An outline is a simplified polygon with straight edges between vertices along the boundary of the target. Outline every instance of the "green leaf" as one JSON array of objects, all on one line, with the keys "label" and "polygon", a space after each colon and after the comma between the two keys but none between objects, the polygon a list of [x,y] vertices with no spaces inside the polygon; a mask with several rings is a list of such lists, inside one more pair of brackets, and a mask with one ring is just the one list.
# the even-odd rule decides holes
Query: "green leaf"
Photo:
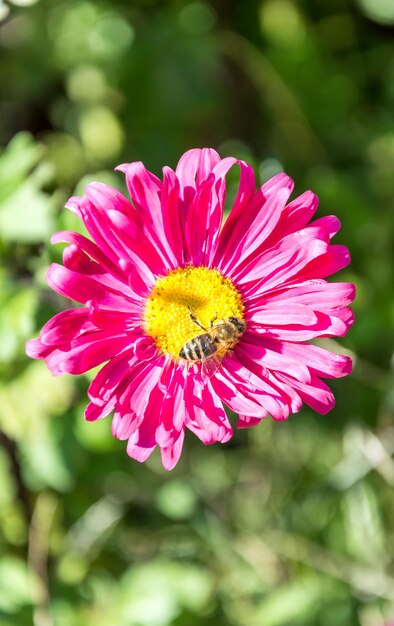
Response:
[{"label": "green leaf", "polygon": [[34,324],[34,316],[37,304],[38,296],[37,292],[32,288],[23,288],[18,290],[5,287],[0,295],[0,362],[10,362],[18,353],[26,340],[30,337],[33,332]]},{"label": "green leaf", "polygon": [[35,142],[31,134],[26,132],[20,132],[11,140],[7,146],[0,154],[0,204],[8,196],[12,194],[26,178],[31,171],[38,163],[42,158],[45,151],[43,146]]},{"label": "green leaf", "polygon": [[26,565],[22,559],[11,556],[5,556],[0,562],[0,609],[7,612],[15,612],[23,606],[31,603],[31,579]]},{"label": "green leaf", "polygon": [[0,155],[0,228],[1,238],[7,242],[36,243],[48,238],[54,229],[54,208],[58,200],[44,191],[43,187],[53,178],[53,167],[50,163],[42,161],[45,151],[43,146],[34,142],[33,138],[27,133],[19,133],[7,146]]}]

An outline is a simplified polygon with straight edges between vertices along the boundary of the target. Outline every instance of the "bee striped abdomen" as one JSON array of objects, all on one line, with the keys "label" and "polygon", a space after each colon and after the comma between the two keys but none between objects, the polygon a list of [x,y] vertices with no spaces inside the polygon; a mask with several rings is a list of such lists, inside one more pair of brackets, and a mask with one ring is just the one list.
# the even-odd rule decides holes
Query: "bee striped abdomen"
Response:
[{"label": "bee striped abdomen", "polygon": [[207,332],[192,339],[185,344],[179,354],[180,357],[189,361],[200,361],[215,354],[217,349],[210,336]]},{"label": "bee striped abdomen", "polygon": [[190,363],[201,363],[201,371],[202,375],[210,377],[217,371],[226,353],[234,348],[245,329],[245,322],[241,318],[232,317],[225,319],[221,319],[214,325],[215,317],[211,322],[208,330],[203,326],[192,312],[190,312],[190,318],[195,324],[205,331],[186,342],[183,346],[179,353],[179,357]]}]

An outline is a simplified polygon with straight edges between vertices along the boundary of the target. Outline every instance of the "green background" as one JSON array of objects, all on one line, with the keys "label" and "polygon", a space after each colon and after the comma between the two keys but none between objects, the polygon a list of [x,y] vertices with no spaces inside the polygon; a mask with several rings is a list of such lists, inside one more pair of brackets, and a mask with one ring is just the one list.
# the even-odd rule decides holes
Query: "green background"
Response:
[{"label": "green background", "polygon": [[[394,4],[389,0],[219,0],[210,2],[105,0],[0,0],[0,146],[0,428],[0,626],[8,626],[268,626],[380,626],[394,619],[394,474],[393,377],[389,367],[393,349],[393,330],[394,64]],[[46,287],[44,277],[49,262],[60,259],[60,246],[50,247],[49,238],[54,230],[80,228],[77,220],[61,206],[90,180],[102,180],[122,188],[122,176],[112,171],[119,162],[141,160],[158,175],[163,165],[174,166],[185,149],[208,145],[252,163],[261,182],[283,169],[295,179],[297,195],[310,187],[320,196],[319,216],[335,213],[344,224],[335,241],[351,248],[352,263],[339,278],[357,283],[356,324],[345,340],[325,342],[327,347],[355,355],[354,374],[332,383],[338,406],[325,417],[306,408],[283,424],[267,419],[254,429],[236,432],[230,444],[206,447],[189,432],[180,464],[169,474],[162,469],[157,453],[143,466],[127,457],[124,443],[111,438],[109,418],[93,424],[84,423],[83,413],[90,376],[52,378],[44,363],[27,360],[23,347],[49,317],[68,305]],[[232,174],[229,191],[238,182]]]}]

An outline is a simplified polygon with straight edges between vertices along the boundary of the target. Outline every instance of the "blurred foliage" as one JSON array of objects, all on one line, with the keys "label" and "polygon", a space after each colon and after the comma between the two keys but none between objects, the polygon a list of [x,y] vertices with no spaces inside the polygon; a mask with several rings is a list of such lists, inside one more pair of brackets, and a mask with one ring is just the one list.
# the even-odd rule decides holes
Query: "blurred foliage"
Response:
[{"label": "blurred foliage", "polygon": [[[0,428],[0,626],[109,626],[380,626],[394,619],[394,471],[393,380],[390,364],[393,347],[394,47],[394,6],[392,0],[314,0],[214,0],[210,2],[179,0],[0,0],[0,145]],[[341,346],[329,340],[326,347],[349,350],[356,358],[353,376],[333,383],[338,407],[326,418],[305,409],[285,423],[266,422],[249,432],[239,431],[228,445],[205,447],[190,434],[179,467],[166,475],[156,455],[143,466],[127,458],[124,444],[110,437],[110,419],[87,425],[82,418],[89,376],[53,379],[42,363],[27,361],[23,345],[49,317],[66,306],[64,301],[46,288],[44,278],[47,264],[61,253],[47,244],[53,230],[81,228],[74,216],[60,208],[67,197],[94,179],[122,186],[121,177],[111,172],[116,163],[141,159],[159,175],[162,164],[174,166],[180,154],[192,146],[212,146],[252,162],[262,182],[282,169],[294,177],[298,194],[310,186],[320,196],[320,214],[337,213],[344,225],[337,241],[350,247],[354,263],[341,276],[357,283],[356,325]]]}]

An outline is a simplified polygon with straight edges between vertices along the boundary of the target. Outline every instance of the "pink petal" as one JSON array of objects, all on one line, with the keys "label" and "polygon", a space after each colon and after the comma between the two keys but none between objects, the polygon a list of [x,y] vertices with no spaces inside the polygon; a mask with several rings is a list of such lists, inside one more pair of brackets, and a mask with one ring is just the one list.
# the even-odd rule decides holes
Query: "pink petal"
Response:
[{"label": "pink petal", "polygon": [[249,428],[250,427],[255,426],[259,424],[263,418],[259,418],[247,416],[240,414],[238,419],[236,423],[236,427],[239,429]]},{"label": "pink petal", "polygon": [[307,374],[308,370],[325,377],[341,377],[351,373],[352,362],[350,357],[336,354],[322,348],[310,344],[298,343],[275,339],[266,335],[257,336],[248,331],[243,337],[237,351],[241,355],[246,355],[254,360],[255,364],[260,364],[267,368],[285,373],[308,384],[311,377]]},{"label": "pink petal", "polygon": [[248,331],[243,337],[237,352],[238,358],[251,358],[256,365],[260,364],[267,368],[284,373],[306,383],[310,382],[310,376],[306,374],[306,368],[319,376],[338,378],[351,373],[352,362],[350,357],[336,354],[315,345],[277,340],[267,336],[256,337]]},{"label": "pink petal", "polygon": [[219,233],[222,223],[226,189],[225,178],[228,172],[234,165],[239,164],[241,171],[241,177],[238,191],[234,206],[235,210],[240,203],[244,204],[253,192],[255,184],[253,170],[245,163],[232,158],[225,158],[216,164],[210,172],[206,172],[204,179],[200,180],[196,188],[188,188],[188,202],[184,209],[186,216],[184,223],[189,260],[196,265],[204,264],[210,266],[213,262],[219,237]]},{"label": "pink petal", "polygon": [[76,308],[63,311],[50,319],[43,327],[40,333],[40,338],[43,344],[50,346],[59,345],[68,343],[79,335],[87,330],[94,330],[94,325],[90,322],[88,311],[84,308]]},{"label": "pink petal", "polygon": [[148,231],[164,262],[170,269],[177,267],[177,260],[166,238],[166,228],[163,222],[163,215],[161,205],[161,196],[162,184],[160,180],[145,168],[142,162],[135,162],[117,168],[125,172],[126,177],[126,181],[133,204],[140,211],[143,218],[144,227]]},{"label": "pink petal", "polygon": [[[276,419],[280,420],[287,418],[290,412],[297,412],[300,408],[302,403],[299,396],[292,387],[281,382],[279,382],[275,371],[273,372],[262,363],[253,359],[246,350],[237,350],[234,354],[234,359],[226,360],[232,367],[232,373],[241,378],[243,382],[250,386],[255,387],[255,393],[261,393],[264,397],[260,400],[265,409]],[[310,378],[309,372],[306,379],[309,383]]]},{"label": "pink petal", "polygon": [[[92,202],[96,210],[101,216],[101,222],[117,253],[119,259],[131,260],[135,262],[136,257],[154,271],[161,271],[168,266],[163,265],[163,261],[150,237],[148,232],[141,215],[121,194],[111,187],[97,183],[92,183],[86,187],[85,191],[87,196]],[[149,213],[149,224],[151,219]]]},{"label": "pink petal", "polygon": [[[120,280],[115,276],[107,271],[99,264],[94,261],[82,250],[76,245],[72,244],[63,250],[63,263],[65,268],[76,271],[80,274],[86,275],[98,281],[101,285],[106,286],[111,290],[118,291],[125,294],[132,300],[141,299],[141,294],[131,289],[128,284]],[[150,274],[146,277],[143,273],[143,267],[141,272],[146,281],[143,284],[150,281],[152,284],[152,278]]]},{"label": "pink petal", "polygon": [[98,210],[105,213],[111,210],[121,213],[129,219],[130,228],[134,223],[140,223],[138,215],[128,199],[123,196],[117,189],[109,185],[98,182],[92,182],[84,189],[87,196]]},{"label": "pink petal", "polygon": [[254,399],[253,394],[250,396],[245,395],[244,390],[238,385],[238,381],[234,381],[227,375],[219,371],[212,381],[212,385],[215,392],[228,407],[236,413],[247,413],[260,419],[266,416],[267,411]]},{"label": "pink petal", "polygon": [[113,396],[118,386],[125,377],[130,373],[134,365],[140,361],[135,354],[134,347],[127,349],[110,360],[96,375],[90,384],[88,391],[88,396],[94,404],[101,406],[107,403]]},{"label": "pink petal", "polygon": [[[127,450],[129,454],[138,460],[146,459],[153,450],[157,442],[161,447],[164,469],[172,469],[177,462],[181,452],[184,435],[183,428],[178,432],[173,421],[171,425],[171,436],[168,440],[168,444],[163,445],[157,435],[157,425],[160,419],[166,420],[165,413],[170,411],[169,398],[164,389],[163,405],[158,404],[158,400],[163,393],[160,388],[161,380],[168,379],[167,373],[163,366],[163,360],[159,371],[142,369],[133,382],[133,390],[132,395],[128,389],[125,396],[130,407],[129,414],[116,414],[113,423],[113,431],[116,436],[123,439],[129,438]],[[185,412],[183,394],[179,393],[181,389],[180,382],[178,378],[174,395],[175,401],[171,405],[176,413],[181,411]],[[172,374],[179,373],[179,368],[172,366]],[[175,380],[170,373],[169,379]],[[143,387],[142,394],[138,387]]]},{"label": "pink petal", "polygon": [[86,253],[103,267],[116,276],[123,278],[120,268],[109,259],[94,242],[80,234],[69,231],[61,231],[53,234],[50,240],[52,244],[61,243],[69,243],[75,245]]},{"label": "pink petal", "polygon": [[140,311],[140,307],[127,296],[117,291],[111,290],[107,287],[103,286],[99,281],[54,263],[50,266],[46,276],[49,286],[61,295],[81,303],[86,303],[93,300],[105,307],[112,308],[124,311]]},{"label": "pink petal", "polygon": [[[345,308],[341,309],[334,310],[335,315],[331,314],[330,318],[332,322],[332,326],[334,327],[334,323],[338,324],[337,325],[337,336],[344,336],[349,329],[353,324],[355,320],[355,316],[353,311],[349,308]],[[325,332],[324,336],[330,336],[334,335],[334,329],[332,328],[330,333],[326,334]]]},{"label": "pink petal", "polygon": [[165,230],[166,238],[174,253],[178,265],[183,266],[185,259],[185,253],[182,224],[185,222],[181,217],[180,212],[180,185],[175,173],[169,167],[163,167],[163,184],[161,194],[161,204],[163,216],[163,226]]},{"label": "pink petal", "polygon": [[[233,166],[238,165],[240,168],[240,180],[236,196],[233,205],[231,214],[236,213],[251,200],[255,191],[255,178],[253,170],[246,162],[228,157],[219,162],[213,169],[213,173],[215,180],[214,186],[213,209],[211,212],[210,223],[211,227],[210,231],[211,235],[207,242],[204,259],[204,262],[209,266],[218,266],[218,256],[217,249],[225,240],[226,235],[220,232],[223,220],[223,214],[226,196],[226,175]],[[226,220],[224,227],[225,229],[228,220]]]},{"label": "pink petal", "polygon": [[306,191],[287,205],[282,212],[280,220],[275,227],[265,243],[266,247],[270,247],[276,243],[280,239],[289,234],[299,231],[305,227],[316,212],[318,205],[318,198],[312,191]]},{"label": "pink petal", "polygon": [[[283,372],[305,382],[310,382],[310,374],[307,366],[298,359],[291,358],[283,353],[282,341],[278,340],[267,333],[258,335],[248,330],[244,333],[236,351],[238,359],[250,358],[260,367],[270,370]],[[265,374],[263,369],[262,374]]]},{"label": "pink petal", "polygon": [[226,358],[223,363],[221,370],[218,371],[215,377],[212,381],[212,386],[223,402],[235,412],[247,414],[253,417],[264,418],[268,411],[275,419],[285,419],[288,415],[290,411],[287,396],[282,397],[280,390],[260,378],[246,368],[239,362],[235,359]]},{"label": "pink petal", "polygon": [[185,396],[184,389],[186,382],[187,370],[183,367],[172,361],[168,360],[162,374],[159,385],[159,389],[154,404],[154,411],[156,415],[157,428],[155,434],[156,441],[162,448],[171,446],[178,437],[180,432],[184,427],[186,416]]},{"label": "pink petal", "polygon": [[183,429],[179,434],[178,438],[173,445],[161,449],[161,455],[162,461],[164,468],[168,471],[172,470],[178,462],[182,451],[183,443],[185,435]]},{"label": "pink petal", "polygon": [[352,361],[350,357],[343,355],[333,353],[327,350],[311,344],[295,344],[288,342],[282,342],[282,346],[283,354],[289,358],[297,359],[301,362],[305,363],[310,370],[320,376],[334,378],[342,377],[349,374],[352,369]]},{"label": "pink petal", "polygon": [[46,345],[41,342],[40,338],[35,338],[37,339],[28,340],[25,345],[25,350],[28,357],[35,359],[45,359],[52,349],[52,347]]},{"label": "pink petal", "polygon": [[[254,194],[255,181],[244,163],[244,197],[242,203],[236,202],[222,230],[220,237],[220,242],[215,260],[221,270],[225,272],[240,260],[256,251],[269,234],[277,222],[294,185],[293,181],[286,175],[280,174],[269,181]],[[240,188],[242,182],[241,175]]]},{"label": "pink petal", "polygon": [[325,216],[318,219],[312,222],[310,226],[318,227],[322,227],[328,232],[330,239],[339,231],[341,227],[341,223],[339,219],[333,215]]},{"label": "pink petal", "polygon": [[248,330],[252,333],[264,337],[268,336],[274,339],[297,342],[306,341],[319,337],[340,336],[344,336],[354,321],[354,315],[351,309],[336,309],[333,313],[328,314],[315,311],[316,318],[316,322],[308,326],[298,325],[297,324],[282,326],[275,328],[274,326],[266,327],[251,321],[248,326]]},{"label": "pink petal", "polygon": [[[304,341],[320,336],[343,336],[354,321],[353,312],[345,307],[354,299],[355,291],[353,284],[343,283],[328,283],[323,280],[311,280],[303,284],[289,285],[285,288],[281,286],[269,294],[261,294],[253,296],[244,300],[248,313],[248,326],[251,331],[260,334],[265,334],[268,326],[269,333],[273,336],[292,341]],[[267,311],[276,312],[278,304],[288,310],[288,318],[286,324],[281,326],[279,321],[270,323],[265,317]],[[302,321],[302,309],[297,308],[301,305],[312,311],[315,318],[307,321],[307,314]],[[285,312],[282,322],[286,320]]]},{"label": "pink petal", "polygon": [[[286,287],[270,293],[269,302],[275,304],[276,302],[287,303],[290,308],[296,303],[302,304],[316,310],[326,311],[327,310],[333,310],[347,306],[354,300],[355,294],[355,286],[350,283],[331,283],[318,279],[307,281],[301,284]],[[248,310],[260,308],[261,304],[257,299]],[[262,297],[262,302],[266,301]]]},{"label": "pink petal", "polygon": [[66,373],[75,374],[81,374],[113,357],[127,346],[129,340],[127,335],[115,336],[111,333],[106,333],[102,331],[94,331],[81,336],[75,341],[75,345],[67,346],[67,350],[55,349],[45,358],[48,367],[53,375],[56,376]]},{"label": "pink petal", "polygon": [[184,244],[185,260],[188,261],[192,259],[188,247],[188,240],[190,236],[190,229],[186,227],[186,222],[189,217],[189,211],[196,194],[197,188],[204,183],[206,179],[212,172],[215,165],[220,162],[220,156],[212,149],[193,149],[185,153],[179,161],[175,171],[176,176],[179,181],[179,202],[178,206],[180,226],[184,234]]},{"label": "pink petal", "polygon": [[142,463],[146,461],[150,457],[156,446],[149,447],[145,447],[141,446],[137,443],[135,443],[135,440],[138,440],[138,433],[134,433],[129,439],[127,445],[127,454],[132,458]]},{"label": "pink petal", "polygon": [[92,402],[88,403],[84,413],[86,421],[96,421],[103,418],[108,416],[112,412],[115,407],[116,402],[116,398],[114,395],[107,403],[100,406]]},{"label": "pink petal", "polygon": [[[204,182],[200,184],[194,195],[194,199],[190,202],[185,225],[187,252],[187,258],[193,265],[198,266],[202,264],[206,253],[211,248],[212,236],[218,229],[220,224],[216,218],[216,224],[210,223],[213,210],[213,203],[212,190],[214,179],[212,173]],[[222,214],[221,206],[218,211]]]},{"label": "pink petal", "polygon": [[330,245],[325,253],[312,260],[305,266],[297,277],[301,281],[305,281],[318,278],[324,278],[333,274],[339,271],[345,267],[350,263],[350,255],[348,250],[345,246],[339,245]]},{"label": "pink petal", "polygon": [[117,268],[120,259],[129,260],[135,258],[132,254],[138,252],[142,261],[153,269],[162,270],[168,267],[160,256],[143,224],[142,216],[138,213],[128,200],[121,195],[118,191],[107,185],[92,183],[85,188],[86,195],[81,198],[71,198],[65,206],[69,207],[78,205],[79,212],[89,233],[97,243],[99,247]]},{"label": "pink petal", "polygon": [[217,441],[224,443],[228,441],[232,436],[232,429],[222,404],[219,398],[216,394],[209,380],[203,383],[197,378],[193,378],[189,377],[185,391],[185,400],[188,412],[186,426],[199,437],[204,444],[211,444]]},{"label": "pink petal", "polygon": [[137,256],[134,263],[119,258],[119,267],[122,271],[123,275],[121,280],[111,273],[107,272],[103,267],[94,261],[75,245],[70,245],[63,250],[63,261],[64,267],[90,277],[111,290],[119,292],[128,297],[131,301],[140,303],[140,306],[145,303],[144,298],[154,286],[155,279],[149,268],[145,265],[143,261]]},{"label": "pink petal", "polygon": [[162,373],[163,364],[165,359],[161,356],[147,363],[142,363],[135,367],[131,374],[130,380],[118,400],[116,409],[112,424],[112,431],[114,436],[120,439],[127,439],[142,425],[145,419],[145,429],[155,445],[155,433],[157,425],[156,412],[148,411],[152,393],[154,394]]},{"label": "pink petal", "polygon": [[131,332],[135,332],[137,328],[140,329],[140,315],[136,315],[135,312],[111,310],[112,309],[101,308],[96,302],[90,301],[86,305],[88,310],[89,318],[95,328],[109,331],[111,330],[115,333],[126,331]]},{"label": "pink petal", "polygon": [[295,324],[305,326],[309,326],[317,322],[317,317],[311,308],[302,304],[295,304],[293,303],[289,306],[288,302],[277,302],[272,304],[270,301],[263,304],[260,308],[256,308],[248,320],[256,324],[274,326],[274,327]]},{"label": "pink petal", "polygon": [[212,171],[215,165],[221,161],[219,154],[214,150],[210,148],[192,149],[183,154],[177,165],[175,172],[180,184],[180,195],[183,200],[190,200],[190,195],[206,178]]},{"label": "pink petal", "polygon": [[[87,196],[81,197],[73,197],[69,199],[65,206],[72,209],[75,213],[77,207],[78,213],[81,217],[87,230],[100,249],[112,262],[116,267],[119,259],[119,252],[110,235],[111,233],[110,224],[103,210],[98,210]],[[108,198],[108,210],[112,206]],[[122,249],[120,252],[122,256]]]},{"label": "pink petal", "polygon": [[124,172],[126,176],[126,181],[131,198],[134,205],[144,216],[147,222],[154,218],[160,223],[162,220],[160,209],[160,195],[162,184],[160,180],[153,174],[146,169],[142,162],[133,162],[116,167],[116,170]]},{"label": "pink petal", "polygon": [[227,247],[230,251],[234,245],[234,231],[233,222],[237,220],[237,216],[241,215],[246,206],[250,203],[255,193],[255,176],[252,168],[246,162],[236,159],[228,158],[222,160],[214,169],[214,174],[217,181],[215,187],[219,205],[223,209],[225,201],[225,176],[231,167],[238,164],[240,168],[240,179],[237,194],[231,211],[220,233],[219,237],[213,240],[214,247],[210,257],[210,264],[218,268],[220,264],[224,253]]},{"label": "pink petal", "polygon": [[285,206],[291,191],[287,186],[277,191],[276,194],[270,197],[260,206],[260,202],[256,201],[257,193],[254,200],[250,204],[252,207],[257,204],[259,210],[242,237],[242,226],[237,226],[238,242],[231,251],[230,255],[225,252],[223,261],[220,265],[224,271],[232,264],[236,267],[235,272],[237,272],[238,266],[243,267],[250,262],[253,263],[256,256],[261,248],[265,248],[265,242],[274,227],[280,219],[281,214]]},{"label": "pink petal", "polygon": [[332,392],[326,384],[317,377],[312,377],[310,384],[302,383],[283,374],[278,374],[278,378],[293,386],[298,392],[303,401],[315,411],[321,414],[327,414],[335,405],[335,398]]},{"label": "pink petal", "polygon": [[263,293],[279,287],[298,276],[312,260],[327,252],[327,242],[316,237],[316,232],[311,229],[307,228],[302,231],[288,235],[272,248],[259,254],[255,259],[244,266],[240,266],[231,270],[229,275],[240,285],[254,283],[245,289],[246,295]]}]

